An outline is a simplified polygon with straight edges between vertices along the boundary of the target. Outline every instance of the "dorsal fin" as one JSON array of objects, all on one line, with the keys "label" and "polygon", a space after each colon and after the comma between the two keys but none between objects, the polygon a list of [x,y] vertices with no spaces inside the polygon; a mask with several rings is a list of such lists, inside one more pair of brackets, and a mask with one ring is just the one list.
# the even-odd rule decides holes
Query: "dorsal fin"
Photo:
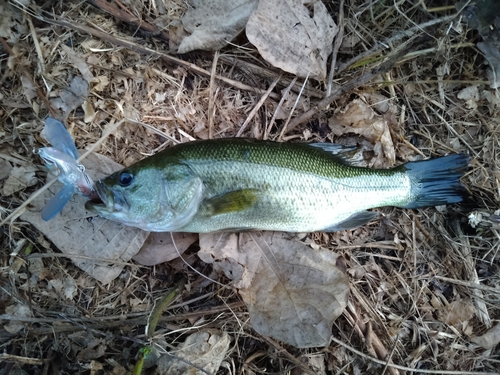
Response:
[{"label": "dorsal fin", "polygon": [[355,166],[359,166],[363,165],[363,160],[362,153],[358,152],[360,148],[352,146],[345,146],[337,144],[331,143],[311,143],[310,146],[314,147],[319,148],[333,155],[342,163],[348,165]]}]

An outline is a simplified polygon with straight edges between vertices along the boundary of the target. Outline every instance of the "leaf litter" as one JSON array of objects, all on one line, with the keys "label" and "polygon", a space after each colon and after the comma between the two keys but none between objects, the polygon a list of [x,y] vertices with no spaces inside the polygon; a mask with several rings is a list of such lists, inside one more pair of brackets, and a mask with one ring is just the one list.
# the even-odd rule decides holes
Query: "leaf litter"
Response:
[{"label": "leaf litter", "polygon": [[349,287],[346,275],[336,267],[337,255],[327,250],[314,250],[302,243],[282,233],[259,232],[234,234],[201,234],[199,257],[207,263],[214,263],[214,269],[221,271],[232,281],[242,297],[249,311],[252,327],[258,332],[299,348],[324,346],[328,344],[333,322],[343,311],[347,303]]},{"label": "leaf litter", "polygon": [[246,34],[250,42],[255,45],[262,57],[276,67],[300,77],[309,77],[321,80],[326,79],[327,69],[326,65],[328,56],[331,52],[333,40],[339,30],[322,1],[314,1],[308,2],[300,0],[261,0],[256,11],[250,16],[246,29]]},{"label": "leaf litter", "polygon": [[[125,264],[139,251],[147,237],[148,233],[140,230],[126,227],[122,225],[98,218],[94,218],[89,222],[90,215],[83,206],[87,198],[78,195],[74,196],[56,217],[49,221],[44,221],[40,215],[42,209],[60,187],[57,181],[55,190],[49,189],[32,201],[31,207],[20,218],[29,222],[39,230],[62,252],[70,257],[76,265],[104,284],[109,283],[120,274]],[[122,167],[110,159],[101,155],[91,154],[82,162],[88,174],[96,180],[106,176]]]},{"label": "leaf litter", "polygon": [[[128,261],[105,287],[52,251],[58,247],[24,221],[11,223],[2,238],[5,251],[0,268],[0,318],[5,326],[5,306],[15,305],[13,296],[30,307],[31,315],[17,315],[24,335],[0,332],[8,354],[17,349],[27,358],[62,358],[58,364],[49,364],[49,372],[58,366],[71,373],[131,371],[137,346],[143,344],[140,332],[155,301],[167,292],[180,273],[190,279],[179,302],[162,315],[154,338],[170,351],[182,346],[192,330],[206,324],[230,335],[232,344],[220,366],[233,366],[242,374],[294,371],[322,373],[324,367],[334,373],[403,372],[392,367],[393,363],[410,369],[406,371],[448,371],[496,373],[496,330],[488,331],[498,318],[498,231],[494,214],[498,207],[498,93],[491,89],[484,57],[470,46],[470,39],[459,17],[425,26],[454,14],[452,10],[425,8],[426,4],[403,1],[396,5],[355,2],[345,6],[343,26],[347,37],[357,41],[339,51],[334,80],[340,86],[363,74],[399,44],[399,31],[433,34],[437,43],[416,49],[391,71],[337,99],[336,105],[282,136],[284,140],[349,142],[362,147],[365,164],[384,167],[417,158],[441,155],[454,151],[471,153],[475,158],[465,179],[473,201],[491,221],[477,233],[466,225],[467,206],[411,211],[382,208],[379,220],[364,227],[337,233],[304,234],[307,243],[320,245],[343,256],[337,259],[352,281],[348,306],[332,327],[333,341],[321,349],[298,350],[252,330],[247,309],[242,306],[235,288],[222,287],[205,277],[227,284],[210,266],[196,260],[197,241],[181,255],[193,270],[179,259],[145,268]],[[260,97],[253,90],[239,89],[199,72],[212,68],[211,54],[184,55],[190,66],[174,67],[162,60],[140,54],[142,45],[163,51],[155,36],[136,34],[118,26],[114,17],[92,8],[68,7],[61,3],[51,10],[58,19],[99,26],[108,39],[59,26],[37,22],[29,35],[27,17],[39,8],[6,16],[14,25],[10,28],[21,36],[7,60],[0,92],[1,142],[11,146],[7,160],[11,167],[22,167],[19,156],[39,166],[30,149],[39,145],[40,120],[47,112],[38,96],[28,100],[37,86],[45,90],[51,100],[70,88],[74,77],[85,77],[81,68],[60,46],[64,45],[86,64],[92,76],[83,104],[68,111],[68,125],[80,150],[99,140],[109,123],[126,116],[141,120],[165,135],[134,125],[125,125],[103,142],[99,151],[126,165],[171,145],[170,138],[183,142],[193,138],[234,136]],[[216,74],[265,92],[273,75],[269,65],[241,34],[221,51]],[[143,2],[127,2],[129,14],[141,15],[143,23],[161,19],[168,31],[180,24],[187,8],[181,1]],[[281,94],[275,89],[243,135],[276,137],[282,121],[266,129]],[[299,95],[299,105],[286,107],[283,118],[296,117],[317,105],[319,98],[292,88],[293,95]],[[4,218],[33,191],[29,186],[2,198],[1,214]],[[357,111],[330,129],[330,117],[338,118],[349,105],[367,117],[354,121]],[[234,260],[221,269],[245,279],[251,272]],[[28,85],[18,68],[26,67],[38,85]],[[131,47],[115,47],[113,36],[136,43]],[[330,18],[337,19],[338,5],[325,2]],[[311,21],[317,13],[312,5],[300,5]],[[27,239],[34,244],[34,255],[23,252]],[[45,174],[39,168],[35,170],[39,188]],[[323,92],[322,84],[309,79],[315,91]],[[469,307],[463,313],[455,308],[465,301]],[[480,345],[473,341],[484,335],[486,341]],[[94,337],[80,338],[91,328]],[[207,107],[212,97],[214,105],[211,113]],[[225,54],[233,57],[231,64],[224,60]],[[46,73],[37,69],[43,61]],[[68,101],[66,110],[77,104]],[[448,67],[437,72],[436,66]],[[293,76],[282,75],[290,82]],[[364,104],[351,104],[356,99]]]}]

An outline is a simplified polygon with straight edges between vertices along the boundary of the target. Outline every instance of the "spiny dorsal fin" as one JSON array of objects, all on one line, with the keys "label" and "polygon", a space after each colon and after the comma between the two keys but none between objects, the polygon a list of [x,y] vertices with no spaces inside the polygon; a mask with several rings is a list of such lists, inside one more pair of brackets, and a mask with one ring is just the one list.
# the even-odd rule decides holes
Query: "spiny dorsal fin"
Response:
[{"label": "spiny dorsal fin", "polygon": [[363,166],[363,159],[362,154],[358,152],[360,148],[351,146],[345,146],[337,144],[331,143],[311,143],[310,146],[314,147],[319,148],[333,155],[335,155],[338,160],[344,164],[355,166]]}]

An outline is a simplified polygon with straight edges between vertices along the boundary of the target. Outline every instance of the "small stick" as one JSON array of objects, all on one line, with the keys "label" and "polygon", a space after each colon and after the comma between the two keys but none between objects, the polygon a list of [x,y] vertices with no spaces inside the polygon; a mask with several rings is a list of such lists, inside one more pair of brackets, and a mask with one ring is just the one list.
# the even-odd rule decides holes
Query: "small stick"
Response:
[{"label": "small stick", "polygon": [[0,36],[0,42],[4,47],[9,54],[11,56],[15,59],[18,64],[15,64],[18,66],[22,73],[29,81],[35,89],[38,97],[43,101],[46,106],[52,117],[57,118],[56,114],[54,110],[50,105],[49,101],[43,93],[38,87],[33,80],[26,68],[21,64],[19,62],[13,51],[5,40]]},{"label": "small stick", "polygon": [[338,25],[339,29],[336,37],[332,54],[332,57],[326,92],[325,96],[327,97],[331,95],[332,85],[337,59],[338,51],[342,43],[344,32],[344,0],[340,0],[340,6],[338,18]]},{"label": "small stick", "polygon": [[32,365],[42,365],[44,362],[44,360],[36,358],[32,358],[19,356],[5,353],[1,353],[0,356],[0,362],[12,362],[25,364]]},{"label": "small stick", "polygon": [[281,78],[282,74],[280,74],[272,83],[268,89],[264,94],[259,101],[255,106],[247,117],[245,121],[242,125],[237,133],[236,137],[240,137],[241,135],[244,131],[249,123],[253,118],[264,102],[270,95],[272,91]]},{"label": "small stick", "polygon": [[308,111],[291,121],[288,127],[288,131],[292,130],[302,123],[306,121],[320,111],[324,109],[334,101],[343,95],[351,92],[355,89],[367,83],[379,75],[390,70],[397,62],[415,43],[411,43],[401,49],[395,53],[386,61],[370,71],[352,79],[333,92],[330,96],[326,97]]},{"label": "small stick", "polygon": [[297,96],[296,100],[291,110],[286,122],[283,127],[280,133],[279,140],[281,141],[284,135],[287,130],[288,125],[293,114],[299,101],[303,91],[303,88],[306,86],[307,80],[308,82],[309,72],[305,79],[303,84],[302,89]]},{"label": "small stick", "polygon": [[[144,31],[169,43],[169,38],[168,33],[159,29],[154,25],[147,22],[139,18],[124,10],[120,9],[115,5],[111,2],[104,0],[86,0],[86,2],[110,14],[121,21],[123,21],[143,30]],[[121,3],[122,7],[124,7]]]},{"label": "small stick", "polygon": [[46,74],[45,73],[45,62],[44,64],[43,54],[41,50],[40,43],[39,45],[37,34],[31,19],[30,15],[25,12],[24,13],[24,14],[28,23],[31,33],[33,41],[39,60],[39,73],[42,75]]},{"label": "small stick", "polygon": [[[184,60],[176,58],[165,53],[154,50],[137,44],[132,42],[114,37],[94,28],[72,21],[57,20],[44,17],[39,17],[39,19],[50,24],[58,25],[63,27],[94,36],[112,44],[117,45],[144,54],[160,57],[169,62],[186,68],[193,72],[207,77],[211,76],[210,72]],[[242,90],[264,94],[265,91],[219,75],[216,75],[215,78],[229,85]],[[278,100],[279,96],[275,94],[269,94],[272,97]]]},{"label": "small stick", "polygon": [[451,15],[431,20],[415,26],[407,30],[400,32],[389,38],[382,43],[376,45],[369,50],[356,56],[345,63],[339,66],[337,73],[338,74],[360,61],[392,45],[397,42],[406,37],[410,37],[426,28],[437,25],[437,24],[447,22],[452,20],[458,15],[456,14]]},{"label": "small stick", "polygon": [[282,97],[275,110],[271,120],[267,128],[263,138],[265,140],[267,140],[278,113],[287,97],[294,86],[296,82],[298,77],[296,76],[295,76],[283,93]]},{"label": "small stick", "polygon": [[213,129],[215,112],[214,108],[215,96],[215,78],[217,69],[217,64],[219,56],[219,50],[217,50],[214,55],[213,60],[211,72],[210,83],[209,99],[208,110],[208,119],[209,123],[208,134],[209,139],[213,139]]}]

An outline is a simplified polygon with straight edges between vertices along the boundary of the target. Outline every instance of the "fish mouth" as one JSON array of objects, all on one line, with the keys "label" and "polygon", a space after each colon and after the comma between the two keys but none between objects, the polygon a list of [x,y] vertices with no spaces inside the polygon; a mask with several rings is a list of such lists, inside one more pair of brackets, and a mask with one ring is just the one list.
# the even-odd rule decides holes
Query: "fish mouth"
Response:
[{"label": "fish mouth", "polygon": [[109,188],[100,180],[96,182],[95,186],[98,198],[90,200],[85,203],[85,208],[90,211],[94,213],[101,214],[107,214],[126,211],[129,207],[128,203],[122,193],[113,189]]}]

